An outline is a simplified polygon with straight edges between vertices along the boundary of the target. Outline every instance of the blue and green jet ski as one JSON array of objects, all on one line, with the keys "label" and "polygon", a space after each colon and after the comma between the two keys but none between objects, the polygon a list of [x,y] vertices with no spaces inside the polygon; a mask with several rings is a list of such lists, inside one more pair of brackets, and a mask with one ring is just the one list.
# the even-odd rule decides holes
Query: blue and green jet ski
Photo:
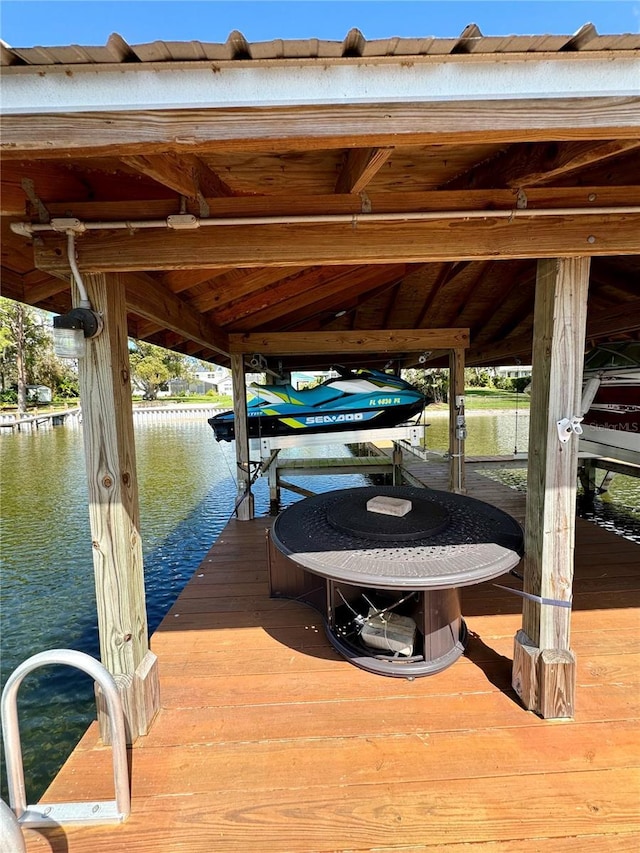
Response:
[{"label": "blue and green jet ski", "polygon": [[[254,382],[248,387],[253,396],[247,404],[249,438],[279,435],[313,433],[374,428],[391,427],[404,422],[421,412],[425,405],[425,398],[417,389],[399,377],[372,369],[359,369],[328,380],[313,388],[297,390],[291,385],[260,385]],[[218,441],[232,441],[234,436],[234,411],[227,411],[208,419]]]}]

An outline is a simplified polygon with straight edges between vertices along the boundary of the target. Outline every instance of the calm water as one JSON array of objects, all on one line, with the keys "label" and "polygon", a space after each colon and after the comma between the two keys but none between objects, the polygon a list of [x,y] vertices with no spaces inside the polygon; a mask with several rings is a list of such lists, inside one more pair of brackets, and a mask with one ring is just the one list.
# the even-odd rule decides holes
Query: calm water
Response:
[{"label": "calm water", "polygon": [[[517,412],[505,410],[497,414],[467,413],[468,437],[465,450],[468,456],[503,455],[519,452],[528,452],[529,410]],[[607,493],[596,499],[593,508],[588,511],[581,511],[581,515],[614,532],[640,543],[640,479],[616,474]],[[430,449],[444,451],[448,446],[448,420],[446,416],[435,414],[426,421],[431,424],[427,431],[427,445]],[[486,475],[521,491],[526,491],[526,468],[500,469],[485,469]],[[600,482],[604,472],[598,472],[596,481]]]},{"label": "calm water", "polygon": [[[0,461],[2,477],[2,523],[0,541],[2,562],[1,609],[2,622],[0,663],[2,683],[16,666],[35,652],[58,647],[79,649],[99,658],[95,596],[81,428],[66,427],[0,435]],[[182,420],[136,424],[136,442],[149,628],[154,630],[232,514],[236,493],[233,477],[234,445],[216,443],[205,419],[189,421]],[[94,716],[93,687],[90,678],[67,667],[51,666],[37,671],[26,678],[18,693],[27,791],[30,803],[39,797]],[[365,484],[364,478],[354,475],[296,479],[302,485],[318,491]],[[255,485],[256,513],[268,512],[269,498],[266,477]],[[283,506],[300,498],[283,490]],[[2,774],[2,797],[7,799],[6,780]],[[339,455],[335,447],[326,449],[330,455]]]},{"label": "calm water", "polygon": [[[55,647],[76,648],[98,657],[95,598],[81,429],[60,427],[33,432],[0,434],[0,463],[2,467],[2,527],[0,533],[2,564],[1,611],[2,618],[1,657],[2,683],[19,662],[36,652]],[[149,625],[153,631],[231,515],[235,498],[233,445],[216,443],[205,419],[135,425]],[[94,715],[91,680],[65,667],[47,667],[29,676],[21,688],[19,701],[28,796],[31,802],[38,798]],[[527,451],[528,413],[503,412],[498,415],[468,415],[469,437],[466,445],[468,455],[488,455]],[[608,503],[597,500],[598,521],[640,542],[640,480],[615,476]],[[364,478],[353,475],[296,479],[300,484],[316,491],[365,484]],[[433,416],[428,433],[429,448],[447,449],[447,417]],[[525,488],[524,470],[490,472],[515,488]],[[268,512],[268,487],[264,477],[255,486],[257,513]],[[300,498],[283,490],[284,505]],[[327,455],[340,455],[340,448],[326,447]],[[7,796],[3,778],[2,797]]]}]

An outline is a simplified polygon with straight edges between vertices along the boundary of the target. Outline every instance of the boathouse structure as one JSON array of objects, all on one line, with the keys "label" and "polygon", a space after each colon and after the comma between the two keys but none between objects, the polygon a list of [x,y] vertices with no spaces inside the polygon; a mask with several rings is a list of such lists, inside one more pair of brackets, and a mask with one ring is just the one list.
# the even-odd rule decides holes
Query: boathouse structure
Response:
[{"label": "boathouse structure", "polygon": [[129,335],[233,369],[238,487],[237,519],[249,522],[253,516],[245,404],[245,372],[256,355],[277,371],[345,366],[451,368],[451,491],[464,492],[463,439],[454,426],[463,406],[464,366],[532,364],[531,416],[525,532],[523,615],[514,643],[513,685],[524,707],[545,718],[572,717],[577,703],[571,633],[577,457],[584,347],[606,340],[638,338],[640,322],[640,35],[599,35],[589,23],[573,35],[487,37],[473,24],[455,38],[397,38],[369,41],[355,28],[340,42],[310,40],[250,43],[237,31],[223,44],[162,42],[132,46],[115,33],[104,46],[2,47],[2,294],[64,316],[85,297],[104,325],[79,361],[102,660],[120,686],[131,741],[150,730],[161,703],[161,683],[147,634],[127,342]]}]

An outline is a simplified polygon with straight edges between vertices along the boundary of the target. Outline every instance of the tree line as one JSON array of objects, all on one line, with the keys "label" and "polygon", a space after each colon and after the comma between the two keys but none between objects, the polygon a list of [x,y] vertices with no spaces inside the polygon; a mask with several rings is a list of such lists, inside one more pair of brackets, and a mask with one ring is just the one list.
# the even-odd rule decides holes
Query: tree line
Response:
[{"label": "tree line", "polygon": [[[36,394],[28,394],[29,387],[43,386],[50,389],[55,403],[79,398],[77,367],[76,361],[58,358],[54,352],[51,314],[0,296],[0,403],[15,405],[19,415],[25,414],[29,405],[41,403]],[[129,344],[132,385],[148,400],[156,399],[159,390],[171,380],[181,378],[189,381],[200,362],[196,360],[143,341],[131,340]]]}]

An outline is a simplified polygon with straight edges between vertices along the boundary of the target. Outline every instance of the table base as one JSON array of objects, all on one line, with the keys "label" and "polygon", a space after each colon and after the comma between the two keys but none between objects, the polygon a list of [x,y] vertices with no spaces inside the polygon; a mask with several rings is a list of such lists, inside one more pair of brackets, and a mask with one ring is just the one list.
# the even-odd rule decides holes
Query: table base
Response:
[{"label": "table base", "polygon": [[461,619],[461,627],[459,636],[448,651],[438,658],[426,660],[418,660],[414,658],[392,657],[381,652],[377,655],[374,648],[367,652],[357,648],[337,635],[326,622],[325,625],[326,634],[333,647],[352,664],[374,674],[402,678],[409,680],[438,673],[450,666],[464,653],[468,637],[466,623]]}]

